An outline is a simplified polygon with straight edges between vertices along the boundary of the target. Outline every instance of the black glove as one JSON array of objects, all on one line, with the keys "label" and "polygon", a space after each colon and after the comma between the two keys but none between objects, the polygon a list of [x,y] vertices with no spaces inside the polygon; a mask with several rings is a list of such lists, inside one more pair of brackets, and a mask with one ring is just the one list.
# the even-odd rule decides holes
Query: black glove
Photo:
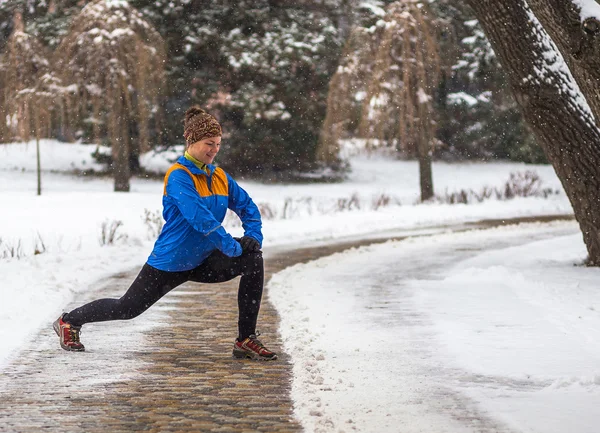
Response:
[{"label": "black glove", "polygon": [[255,239],[249,236],[244,236],[240,238],[234,238],[235,240],[239,242],[242,248],[243,252],[256,252],[260,251],[260,243]]}]

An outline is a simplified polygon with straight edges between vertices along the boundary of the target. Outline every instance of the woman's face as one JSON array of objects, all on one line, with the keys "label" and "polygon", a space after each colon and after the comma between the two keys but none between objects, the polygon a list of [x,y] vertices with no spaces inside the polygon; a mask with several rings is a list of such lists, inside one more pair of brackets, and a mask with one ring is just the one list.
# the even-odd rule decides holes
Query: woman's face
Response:
[{"label": "woman's face", "polygon": [[211,138],[206,138],[192,144],[187,149],[188,153],[196,159],[206,164],[212,164],[213,161],[220,149],[221,137],[209,137]]}]

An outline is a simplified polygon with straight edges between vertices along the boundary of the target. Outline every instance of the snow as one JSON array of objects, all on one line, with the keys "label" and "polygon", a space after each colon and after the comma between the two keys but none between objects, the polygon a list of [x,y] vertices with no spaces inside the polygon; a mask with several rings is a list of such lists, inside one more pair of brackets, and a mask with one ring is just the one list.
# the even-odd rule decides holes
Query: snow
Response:
[{"label": "snow", "polygon": [[[71,143],[67,144],[52,140],[42,139],[40,143],[42,162],[42,170],[52,172],[57,172],[74,171],[78,170],[82,171],[89,170],[101,171],[103,166],[96,164],[90,155],[96,150],[96,146],[94,146]],[[5,144],[0,144],[0,171],[5,172],[15,171],[32,172],[36,171],[36,145],[35,140],[27,143]]]},{"label": "snow", "polygon": [[126,8],[130,7],[128,1],[124,0],[106,0],[106,7],[111,8]]},{"label": "snow", "polygon": [[594,0],[571,0],[573,4],[580,8],[580,16],[582,22],[589,18],[594,18],[600,22],[600,5]]},{"label": "snow", "polygon": [[423,88],[419,88],[417,91],[417,99],[420,105],[421,104],[425,104],[429,102],[432,98],[431,96],[427,94],[427,93]]},{"label": "snow", "polygon": [[[281,332],[293,361],[295,411],[306,431],[396,431],[401,424],[404,431],[460,431],[460,420],[451,417],[443,408],[464,406],[524,431],[560,431],[567,421],[556,408],[561,403],[587,416],[587,409],[598,402],[598,348],[593,339],[598,327],[595,311],[599,304],[592,285],[597,270],[572,267],[585,254],[575,223],[518,227],[472,233],[440,235],[442,225],[473,221],[545,214],[568,215],[573,211],[551,167],[509,163],[469,164],[434,163],[434,184],[438,192],[503,186],[513,172],[535,170],[547,187],[562,191],[547,198],[520,198],[507,201],[489,200],[472,205],[419,204],[417,162],[397,161],[365,153],[356,142],[349,154],[352,173],[343,183],[269,185],[238,179],[264,211],[265,255],[278,248],[373,236],[387,231],[415,236],[404,241],[363,248],[285,270],[273,278],[269,291],[282,319]],[[161,209],[162,180],[132,179],[130,193],[114,193],[112,179],[66,174],[101,168],[91,157],[97,146],[41,140],[43,194],[36,197],[35,142],[0,146],[0,357],[0,367],[14,359],[40,329],[52,322],[77,294],[95,289],[99,282],[118,272],[139,269],[152,249],[156,221],[144,222],[144,214],[158,215]],[[153,172],[166,169],[179,150],[161,153],[152,152],[142,156],[142,165]],[[122,221],[115,245],[100,245],[102,225]],[[535,410],[554,415],[546,426],[526,415]],[[224,226],[234,235],[242,234],[239,222],[229,216]],[[15,323],[19,323],[19,339],[10,338]],[[379,207],[373,202],[387,196],[390,204]],[[483,247],[502,246],[496,253]]]},{"label": "snow", "polygon": [[[600,415],[600,346],[596,337],[600,328],[598,281],[600,270],[575,267],[587,255],[576,223],[533,224],[464,233],[419,237],[356,249],[290,268],[276,275],[269,284],[270,298],[280,313],[282,335],[286,352],[292,354],[294,377],[292,392],[295,414],[307,431],[447,432],[512,431],[555,433],[570,431],[596,433]],[[477,422],[470,425],[467,415]]]},{"label": "snow", "polygon": [[386,14],[385,10],[379,6],[373,3],[365,2],[361,2],[358,8],[362,8],[368,10],[373,14],[377,16],[385,16]]},{"label": "snow", "polygon": [[464,92],[459,92],[453,93],[448,94],[447,99],[449,104],[454,105],[459,105],[463,103],[470,107],[477,105],[478,99]]}]

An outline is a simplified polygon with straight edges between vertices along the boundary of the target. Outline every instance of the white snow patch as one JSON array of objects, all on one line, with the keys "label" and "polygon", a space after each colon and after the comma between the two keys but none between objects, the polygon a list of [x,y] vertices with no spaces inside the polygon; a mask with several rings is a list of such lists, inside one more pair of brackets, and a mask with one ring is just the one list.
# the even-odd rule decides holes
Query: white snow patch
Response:
[{"label": "white snow patch", "polygon": [[463,103],[470,107],[477,105],[478,99],[464,92],[458,92],[456,93],[451,93],[447,95],[448,103],[454,105],[459,105]]},{"label": "white snow patch", "polygon": [[580,8],[580,16],[582,22],[589,18],[594,18],[600,21],[600,5],[597,1],[593,0],[571,0],[571,2]]},{"label": "white snow patch", "polygon": [[448,432],[507,431],[554,433],[569,431],[595,433],[600,419],[600,346],[596,337],[600,329],[600,293],[596,288],[600,270],[573,266],[582,261],[586,253],[576,223],[558,223],[547,225],[531,225],[412,239],[361,248],[286,269],[270,281],[268,294],[280,313],[285,350],[292,355],[294,413],[307,431]]}]

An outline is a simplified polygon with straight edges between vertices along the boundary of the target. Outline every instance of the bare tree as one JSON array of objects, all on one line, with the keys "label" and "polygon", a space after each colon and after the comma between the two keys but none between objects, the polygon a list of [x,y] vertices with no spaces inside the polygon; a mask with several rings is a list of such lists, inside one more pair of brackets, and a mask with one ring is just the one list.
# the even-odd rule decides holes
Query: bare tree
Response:
[{"label": "bare tree", "polygon": [[319,159],[330,163],[335,162],[339,149],[337,143],[353,120],[353,99],[358,95],[357,88],[362,87],[362,102],[358,122],[358,135],[370,140],[369,147],[373,147],[371,139],[381,143],[397,143],[398,149],[419,159],[421,199],[426,200],[434,195],[431,165],[433,147],[436,142],[436,126],[433,103],[433,95],[439,85],[441,63],[438,51],[437,30],[432,15],[424,2],[417,0],[401,0],[390,4],[375,29],[356,28],[351,34],[345,48],[344,60],[330,82],[326,118],[322,129],[318,155]]},{"label": "bare tree", "polygon": [[377,45],[377,41],[368,30],[362,27],[353,29],[344,47],[342,55],[342,61],[336,72],[330,80],[327,101],[327,108],[325,120],[321,129],[319,145],[317,149],[317,159],[331,166],[340,164],[340,153],[339,140],[348,136],[348,131],[356,128],[360,119],[360,105],[356,103],[356,96],[365,86],[371,71],[373,60],[373,52]]},{"label": "bare tree", "polygon": [[[113,168],[115,183],[115,191],[129,191],[131,155],[137,156],[149,148],[149,121],[159,109],[158,102],[163,86],[165,51],[164,42],[158,32],[133,8],[126,2],[117,2],[110,0],[94,0],[86,5],[74,20],[68,34],[57,49],[54,68],[63,84],[63,121],[69,131],[85,123],[90,126],[95,142],[99,141],[101,136],[107,136],[112,148]],[[138,140],[132,142],[130,129],[137,126]]]},{"label": "bare tree", "polygon": [[[600,133],[597,122],[598,81],[588,79],[599,73],[595,66],[599,60],[593,53],[597,53],[596,24],[589,20],[577,20],[573,12],[580,12],[579,2],[544,0],[543,4],[534,0],[529,0],[548,27],[542,25],[526,0],[468,0],[508,75],[515,97],[523,111],[525,118],[554,168],[568,196],[581,229],[588,253],[588,264],[600,266]],[[577,84],[576,77],[581,83],[581,87]]]},{"label": "bare tree", "polygon": [[[381,140],[398,137],[400,148],[418,157],[421,197],[424,202],[434,196],[432,173],[432,155],[435,138],[436,125],[433,104],[433,94],[437,89],[440,78],[440,61],[433,17],[424,3],[417,0],[404,0],[390,4],[387,11],[386,22],[378,49],[375,55],[375,64],[364,102],[359,132],[361,136],[373,135]],[[382,122],[373,122],[373,119],[387,119],[397,119],[396,127],[390,128]]]},{"label": "bare tree", "polygon": [[48,54],[44,46],[34,37],[25,32],[22,13],[16,9],[13,20],[13,31],[8,40],[6,52],[4,56],[3,95],[4,102],[2,110],[4,116],[3,123],[8,116],[10,128],[8,133],[11,137],[21,140],[29,140],[34,130],[34,107],[36,103],[35,90],[39,79],[48,72],[49,68]]}]

